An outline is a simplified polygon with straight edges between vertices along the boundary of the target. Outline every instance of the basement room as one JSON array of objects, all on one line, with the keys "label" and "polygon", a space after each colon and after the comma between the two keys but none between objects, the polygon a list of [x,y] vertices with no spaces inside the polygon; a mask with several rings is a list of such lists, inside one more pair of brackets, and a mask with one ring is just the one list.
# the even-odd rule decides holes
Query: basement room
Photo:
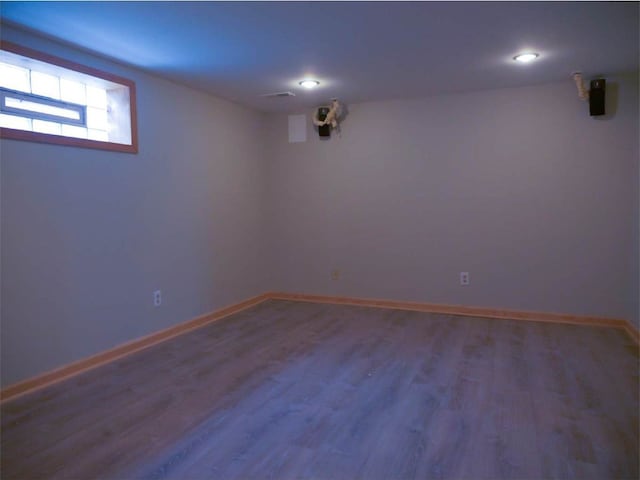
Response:
[{"label": "basement room", "polygon": [[290,480],[527,479],[640,479],[639,333],[640,319],[640,2],[138,1],[56,2],[2,1],[0,14],[0,476],[3,480],[256,479]]}]

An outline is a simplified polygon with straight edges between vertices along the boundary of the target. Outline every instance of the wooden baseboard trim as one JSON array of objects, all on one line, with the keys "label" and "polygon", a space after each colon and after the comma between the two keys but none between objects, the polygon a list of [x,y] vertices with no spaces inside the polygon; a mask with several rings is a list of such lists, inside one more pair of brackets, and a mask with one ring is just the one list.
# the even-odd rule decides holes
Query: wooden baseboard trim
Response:
[{"label": "wooden baseboard trim", "polygon": [[0,402],[4,402],[45,387],[137,352],[191,331],[251,307],[269,299],[265,293],[241,302],[215,311],[151,334],[125,343],[108,350],[39,375],[11,385],[0,391]]},{"label": "wooden baseboard trim", "polygon": [[627,333],[635,342],[640,344],[640,333],[638,329],[630,322],[625,320],[625,324],[623,328]]},{"label": "wooden baseboard trim", "polygon": [[637,328],[627,321],[620,319],[541,312],[533,312],[486,308],[376,299],[277,292],[268,292],[238,303],[198,317],[182,323],[120,345],[111,349],[6,387],[0,391],[0,402],[4,402],[53,384],[142,350],[204,326],[215,321],[239,312],[267,300],[284,300],[371,307],[467,316],[555,323],[565,323],[589,326],[599,326],[623,329],[636,343],[640,343],[640,334]]},{"label": "wooden baseboard trim", "polygon": [[467,306],[462,306],[403,301],[318,295],[278,292],[270,292],[265,295],[272,299],[360,306],[406,310],[433,313],[502,319],[557,323],[564,323],[591,326],[599,326],[623,329],[637,342],[639,337],[637,329],[625,320],[612,318],[541,312],[534,312]]}]

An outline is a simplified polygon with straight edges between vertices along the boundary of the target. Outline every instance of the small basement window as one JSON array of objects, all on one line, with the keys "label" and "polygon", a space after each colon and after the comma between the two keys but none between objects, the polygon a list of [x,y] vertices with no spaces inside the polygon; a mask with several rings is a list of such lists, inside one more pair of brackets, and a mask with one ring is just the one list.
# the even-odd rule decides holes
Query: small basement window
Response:
[{"label": "small basement window", "polygon": [[0,46],[0,136],[4,138],[110,150],[133,153],[137,153],[137,135],[134,81],[103,72],[7,42],[1,41]]}]

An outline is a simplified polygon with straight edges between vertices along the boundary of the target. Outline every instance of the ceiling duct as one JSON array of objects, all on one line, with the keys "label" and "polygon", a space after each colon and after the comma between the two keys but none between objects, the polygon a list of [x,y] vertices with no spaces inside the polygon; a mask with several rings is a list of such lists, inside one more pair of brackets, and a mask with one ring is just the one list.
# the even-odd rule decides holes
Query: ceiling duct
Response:
[{"label": "ceiling duct", "polygon": [[261,95],[261,97],[268,98],[278,98],[291,97],[295,97],[295,94],[291,92],[287,91],[285,92],[280,92],[265,94]]}]

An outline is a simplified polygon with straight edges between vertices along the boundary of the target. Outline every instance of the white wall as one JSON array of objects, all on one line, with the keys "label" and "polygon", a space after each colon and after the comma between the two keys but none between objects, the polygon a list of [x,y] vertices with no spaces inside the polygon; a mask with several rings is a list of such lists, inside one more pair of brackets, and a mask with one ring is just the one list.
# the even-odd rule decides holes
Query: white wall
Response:
[{"label": "white wall", "polygon": [[[608,77],[611,114],[599,119],[588,116],[588,105],[580,101],[569,78],[565,83],[434,97],[410,101],[375,102],[351,106],[340,135],[321,141],[309,125],[309,142],[288,144],[286,115],[279,115],[269,131],[271,159],[269,178],[275,277],[272,286],[279,290],[601,316],[638,320],[638,76]],[[470,271],[471,286],[459,287],[458,273]],[[341,269],[341,279],[330,280],[330,270]]]},{"label": "white wall", "polygon": [[[2,38],[133,79],[137,85],[140,153],[136,155],[7,140],[1,141],[2,269],[2,382],[3,386],[104,350],[127,341],[267,291],[263,269],[264,201],[263,115],[250,110],[136,71],[3,27]],[[152,307],[152,290],[163,291],[163,307]]]},{"label": "white wall", "polygon": [[[618,90],[617,112],[602,119],[589,118],[587,105],[579,101],[571,81],[554,85],[352,105],[341,135],[322,142],[310,129],[308,143],[287,143],[287,115],[268,116],[4,26],[2,38],[133,79],[137,83],[140,154],[133,155],[8,140],[0,141],[2,293],[1,313],[2,385],[7,385],[268,290],[357,296],[617,317],[638,321],[639,212],[638,77],[608,77],[612,94]],[[152,306],[151,291],[162,288],[164,303],[158,310]],[[471,272],[471,286],[458,286],[458,271]],[[338,268],[343,276],[331,281],[330,270]]]}]

